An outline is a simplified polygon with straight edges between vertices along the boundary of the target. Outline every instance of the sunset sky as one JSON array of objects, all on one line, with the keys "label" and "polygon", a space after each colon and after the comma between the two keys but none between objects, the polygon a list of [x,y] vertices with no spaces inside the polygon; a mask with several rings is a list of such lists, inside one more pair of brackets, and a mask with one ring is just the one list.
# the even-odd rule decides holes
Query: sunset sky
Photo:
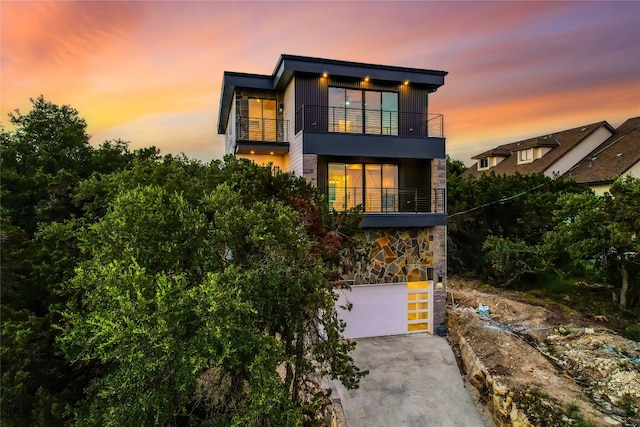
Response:
[{"label": "sunset sky", "polygon": [[444,86],[430,97],[430,112],[443,114],[448,154],[470,165],[471,156],[500,144],[604,120],[616,127],[626,119],[640,114],[640,1],[568,2],[451,2],[429,1],[271,2],[157,1],[77,2],[61,1],[33,2],[1,0],[1,47],[0,113],[3,126],[8,127],[7,113],[17,108],[26,113],[30,108],[29,99],[42,95],[54,103],[72,105],[86,119],[93,144],[118,138],[129,141],[132,149],[155,144],[163,153],[183,153],[206,162],[224,155],[223,137],[216,132],[222,75],[224,70],[271,74],[281,53],[449,71]]}]

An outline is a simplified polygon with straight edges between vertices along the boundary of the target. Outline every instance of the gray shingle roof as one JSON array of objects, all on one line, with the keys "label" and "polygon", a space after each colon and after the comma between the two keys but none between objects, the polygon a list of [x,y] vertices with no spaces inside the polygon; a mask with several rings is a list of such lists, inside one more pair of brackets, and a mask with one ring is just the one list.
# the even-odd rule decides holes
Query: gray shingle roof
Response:
[{"label": "gray shingle roof", "polygon": [[[613,133],[614,129],[605,120],[587,125],[539,136],[516,142],[502,145],[473,157],[475,159],[497,155],[491,153],[512,153],[495,166],[487,170],[477,171],[477,162],[463,173],[463,177],[480,175],[484,173],[492,173],[510,175],[518,173],[525,175],[542,172],[546,170],[568,152],[602,126],[608,127]],[[542,146],[551,148],[551,150],[540,158],[530,163],[517,164],[517,151],[524,149]]]},{"label": "gray shingle roof", "polygon": [[564,176],[573,178],[577,183],[605,183],[613,181],[615,177],[624,173],[640,160],[640,116],[628,120],[618,127],[615,133],[567,172]]}]

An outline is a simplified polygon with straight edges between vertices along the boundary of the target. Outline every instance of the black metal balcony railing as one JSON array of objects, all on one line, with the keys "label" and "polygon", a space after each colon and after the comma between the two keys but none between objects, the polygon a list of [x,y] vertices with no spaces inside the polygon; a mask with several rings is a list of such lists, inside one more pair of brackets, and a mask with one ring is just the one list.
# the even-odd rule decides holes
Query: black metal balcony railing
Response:
[{"label": "black metal balcony railing", "polygon": [[237,118],[237,140],[242,141],[271,142],[279,143],[288,142],[288,120],[276,119],[244,118]]},{"label": "black metal balcony railing", "polygon": [[443,116],[439,114],[426,114],[379,110],[372,110],[357,108],[329,107],[325,106],[303,105],[296,111],[296,131],[343,133],[424,137],[443,138]]},{"label": "black metal balcony railing", "polygon": [[446,198],[445,189],[397,188],[375,188],[349,187],[330,187],[328,193],[330,208],[340,211],[363,204],[365,213],[446,213]]}]

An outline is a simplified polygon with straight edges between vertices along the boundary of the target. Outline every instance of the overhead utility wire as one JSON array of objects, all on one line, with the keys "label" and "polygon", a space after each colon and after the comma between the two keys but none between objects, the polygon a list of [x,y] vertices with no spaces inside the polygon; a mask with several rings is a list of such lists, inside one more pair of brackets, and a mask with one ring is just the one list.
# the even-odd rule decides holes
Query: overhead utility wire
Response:
[{"label": "overhead utility wire", "polygon": [[528,193],[548,184],[548,181],[537,186],[522,192],[515,195],[497,200],[490,202],[484,204],[464,211],[453,213],[455,214],[448,215],[448,219],[453,217],[471,212],[497,203],[503,203],[507,201],[511,200]]}]

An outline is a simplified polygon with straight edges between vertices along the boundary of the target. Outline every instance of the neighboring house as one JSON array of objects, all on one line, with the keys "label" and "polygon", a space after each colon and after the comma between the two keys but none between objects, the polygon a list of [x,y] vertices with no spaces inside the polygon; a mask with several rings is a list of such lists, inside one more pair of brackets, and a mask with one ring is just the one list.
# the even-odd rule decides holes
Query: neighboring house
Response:
[{"label": "neighboring house", "polygon": [[601,195],[608,191],[613,180],[618,176],[631,175],[635,177],[640,177],[640,117],[635,117],[627,120],[617,128],[615,133],[568,171],[563,177],[573,179],[579,183],[587,183],[597,194]]},{"label": "neighboring house", "polygon": [[341,314],[348,324],[345,334],[349,338],[427,331],[433,333],[435,326],[444,321],[446,300],[446,168],[443,117],[428,110],[429,95],[443,85],[446,72],[440,71],[342,61],[289,55],[282,55],[271,75],[224,72],[219,116],[218,133],[225,134],[226,152],[264,164],[271,164],[274,169],[304,177],[326,195],[329,207],[338,211],[360,205],[365,206],[361,237],[369,244],[369,259],[352,278],[352,290],[341,297],[340,303],[353,302],[353,310]]},{"label": "neighboring house", "polygon": [[513,175],[519,173],[523,175],[541,172],[552,178],[556,178],[564,174],[589,153],[614,134],[615,129],[605,121],[544,135],[517,142],[502,145],[474,156],[477,162],[466,170],[461,176],[479,176],[485,173],[495,172],[495,174]]}]

